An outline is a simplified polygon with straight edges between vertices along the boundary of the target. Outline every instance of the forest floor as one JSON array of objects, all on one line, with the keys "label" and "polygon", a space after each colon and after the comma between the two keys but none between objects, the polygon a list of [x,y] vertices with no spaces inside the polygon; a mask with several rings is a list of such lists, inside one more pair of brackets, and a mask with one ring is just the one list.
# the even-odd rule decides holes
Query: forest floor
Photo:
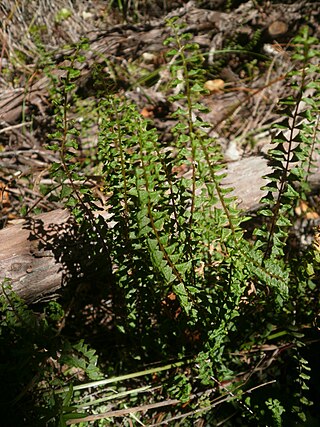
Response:
[{"label": "forest floor", "polygon": [[[64,1],[26,0],[19,1],[2,0],[0,7],[0,175],[0,230],[21,223],[24,218],[65,207],[60,197],[62,185],[52,173],[52,165],[61,161],[58,152],[50,149],[50,136],[56,132],[54,101],[65,72],[72,65],[79,71],[75,80],[75,95],[69,113],[78,132],[78,161],[83,164],[83,172],[88,188],[94,189],[104,202],[103,194],[99,194],[99,160],[96,155],[99,135],[99,112],[96,107],[101,99],[115,93],[136,105],[140,114],[152,122],[163,145],[170,146],[172,135],[170,131],[175,123],[173,115],[179,104],[168,100],[175,90],[170,86],[172,58],[167,56],[169,48],[163,42],[172,34],[165,19],[175,16],[184,27],[183,32],[192,34],[191,40],[198,45],[198,54],[203,62],[205,73],[202,83],[206,93],[201,95],[199,102],[209,110],[199,116],[210,124],[208,134],[221,146],[225,164],[232,164],[248,158],[267,157],[275,126],[283,121],[279,100],[289,94],[287,75],[295,66],[293,39],[306,24],[309,28],[310,35],[320,39],[320,1],[239,1],[206,0],[184,1],[144,0],[140,2],[91,0]],[[87,296],[82,288],[80,300],[75,304],[64,332],[71,337],[87,340],[108,363],[105,350],[99,330],[111,329],[114,315],[108,301],[104,300],[98,309],[93,303],[85,303]],[[315,194],[301,204],[298,215],[305,214],[317,222],[320,218],[320,197]],[[243,208],[254,209],[254,204],[243,201]],[[181,165],[181,176],[188,173],[187,165]],[[242,174],[250,174],[249,170],[242,170]],[[256,176],[252,181],[259,180],[262,176]],[[115,361],[118,355],[109,355]],[[161,422],[161,413],[155,421]]]}]

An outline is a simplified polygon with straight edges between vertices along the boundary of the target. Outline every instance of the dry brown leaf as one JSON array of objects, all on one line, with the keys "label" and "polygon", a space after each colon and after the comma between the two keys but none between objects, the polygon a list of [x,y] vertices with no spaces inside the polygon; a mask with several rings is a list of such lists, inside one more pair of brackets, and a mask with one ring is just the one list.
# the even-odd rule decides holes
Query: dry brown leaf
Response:
[{"label": "dry brown leaf", "polygon": [[215,79],[213,80],[209,80],[204,83],[204,88],[210,91],[210,93],[219,93],[223,91],[224,87],[224,81],[221,79]]},{"label": "dry brown leaf", "polygon": [[2,182],[0,182],[0,205],[3,210],[4,210],[10,207],[11,205],[10,200],[9,193],[7,190],[7,186]]}]

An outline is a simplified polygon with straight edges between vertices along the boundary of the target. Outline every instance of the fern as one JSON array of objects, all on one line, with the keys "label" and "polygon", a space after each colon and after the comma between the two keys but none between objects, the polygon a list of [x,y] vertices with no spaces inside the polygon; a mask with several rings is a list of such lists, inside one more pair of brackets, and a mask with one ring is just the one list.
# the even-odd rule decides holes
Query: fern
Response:
[{"label": "fern", "polygon": [[[288,77],[293,83],[291,88],[297,90],[296,95],[281,100],[282,112],[285,118],[281,125],[275,126],[280,131],[273,141],[275,148],[269,151],[270,161],[274,171],[266,177],[269,181],[265,188],[267,195],[260,201],[267,206],[259,213],[271,219],[269,230],[260,234],[264,237],[268,236],[264,250],[264,260],[270,257],[275,258],[283,257],[286,242],[293,215],[293,209],[303,192],[309,190],[307,183],[308,176],[312,169],[313,154],[315,145],[315,129],[318,122],[317,102],[304,96],[304,92],[309,88],[314,86],[313,82],[308,81],[308,74],[314,75],[315,68],[308,63],[319,54],[309,47],[315,42],[314,38],[309,38],[305,27],[301,36],[297,36],[294,41],[301,51],[295,54],[293,58],[302,62],[302,70],[289,72]],[[309,110],[303,107],[303,103],[312,106]],[[302,81],[296,83],[297,79]]]},{"label": "fern", "polygon": [[[173,34],[167,41],[171,81],[169,100],[174,110],[172,117],[176,123],[171,130],[171,148],[162,143],[152,122],[144,118],[133,104],[120,95],[106,95],[95,109],[94,118],[99,115],[99,138],[96,156],[96,167],[101,173],[99,188],[106,204],[98,203],[94,194],[86,185],[86,168],[78,160],[78,130],[76,122],[70,120],[73,105],[82,105],[77,96],[74,80],[78,74],[80,47],[70,61],[52,94],[56,116],[56,131],[52,135],[51,149],[58,154],[60,160],[53,165],[52,175],[61,187],[60,197],[79,220],[82,231],[98,243],[92,250],[99,252],[110,273],[104,291],[112,301],[115,325],[120,332],[117,338],[125,350],[116,349],[121,355],[120,366],[128,370],[139,361],[144,364],[173,359],[180,362],[117,377],[123,389],[123,381],[153,373],[153,380],[171,397],[190,403],[194,415],[205,401],[209,421],[215,406],[235,407],[241,418],[260,425],[271,414],[274,425],[283,425],[291,410],[274,383],[262,397],[257,389],[271,378],[279,378],[282,349],[293,348],[288,357],[295,359],[294,370],[297,379],[293,385],[295,395],[290,402],[295,405],[294,411],[302,420],[308,405],[306,395],[299,400],[297,395],[308,387],[308,364],[297,351],[305,324],[309,325],[316,319],[317,305],[316,285],[319,278],[319,252],[316,246],[305,253],[302,260],[288,258],[288,238],[294,217],[294,207],[301,198],[306,198],[309,191],[307,181],[314,168],[314,154],[317,150],[318,98],[305,96],[306,89],[319,90],[318,83],[309,81],[315,73],[314,40],[304,31],[295,41],[295,56],[300,68],[287,74],[294,94],[281,101],[283,120],[269,156],[273,171],[267,176],[266,193],[260,215],[265,219],[263,227],[255,229],[256,239],[254,243],[243,237],[247,219],[239,209],[230,189],[223,185],[225,167],[220,146],[208,134],[209,124],[201,119],[205,76],[203,54],[174,19],[168,22]],[[61,388],[55,394],[44,388],[52,412],[58,410],[62,423],[75,415],[72,400],[78,401],[83,385],[71,387],[71,371],[77,368],[93,381],[101,377],[96,353],[83,341],[73,344],[59,337],[51,323],[59,317],[59,307],[49,307],[47,314],[51,322],[41,324],[42,330],[52,336],[51,356],[66,366],[67,388],[58,375],[57,386]],[[14,304],[19,315],[37,335],[39,327],[30,311],[18,299]],[[8,331],[14,322],[19,323],[16,315],[9,311],[2,320],[3,330]],[[92,387],[114,382],[111,378],[92,383]],[[268,349],[277,348],[268,365]],[[123,396],[131,392],[119,389]],[[55,344],[62,350],[58,356]]]},{"label": "fern", "polygon": [[[315,145],[315,137],[310,145],[310,126],[304,127],[301,138],[294,132],[300,125],[301,113],[299,107],[307,82],[303,72],[297,100],[288,99],[281,103],[287,107],[282,113],[289,115],[284,122],[282,131],[289,131],[289,138],[281,132],[274,141],[276,148],[270,152],[270,162],[275,170],[268,176],[267,193],[262,202],[265,206],[260,214],[270,219],[268,229],[255,231],[259,238],[254,246],[244,240],[242,226],[246,219],[237,208],[229,189],[222,187],[223,161],[220,149],[213,139],[208,137],[206,130],[208,124],[199,119],[199,113],[203,108],[197,99],[203,91],[204,74],[202,70],[202,59],[197,46],[189,43],[189,35],[183,33],[173,20],[168,24],[173,26],[174,36],[166,41],[171,49],[169,53],[174,59],[171,68],[174,95],[169,99],[177,106],[173,116],[179,122],[172,130],[174,150],[162,147],[151,124],[140,116],[133,106],[123,99],[112,97],[102,102],[102,116],[99,151],[105,177],[105,192],[111,195],[108,201],[114,225],[108,232],[108,243],[112,249],[112,261],[126,310],[118,327],[134,336],[142,330],[149,340],[153,325],[146,318],[146,309],[160,326],[163,302],[168,295],[179,300],[172,315],[176,322],[171,324],[171,332],[177,337],[179,325],[185,324],[194,331],[201,325],[202,339],[205,344],[198,356],[200,377],[204,383],[211,383],[212,368],[232,376],[225,350],[234,331],[238,330],[237,322],[242,322],[246,312],[241,305],[248,287],[253,282],[266,307],[271,308],[265,297],[272,291],[274,312],[280,319],[290,297],[289,288],[294,266],[288,264],[284,252],[293,213],[293,205],[301,196],[302,188],[296,185],[306,178],[305,171]],[[157,342],[163,348],[163,342],[170,337],[158,329]],[[178,172],[184,167],[190,171],[182,177]]]}]

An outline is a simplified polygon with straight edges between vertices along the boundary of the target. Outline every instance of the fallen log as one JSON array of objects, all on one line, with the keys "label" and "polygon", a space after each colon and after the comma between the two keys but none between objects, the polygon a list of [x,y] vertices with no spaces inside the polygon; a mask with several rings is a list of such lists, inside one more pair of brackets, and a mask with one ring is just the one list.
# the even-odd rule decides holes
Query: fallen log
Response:
[{"label": "fallen log", "polygon": [[[58,290],[69,280],[81,280],[83,272],[91,268],[91,272],[98,270],[101,275],[101,265],[106,262],[105,257],[103,262],[91,258],[90,255],[93,244],[76,225],[68,211],[58,209],[53,211],[27,219],[21,224],[8,227],[0,231],[0,284],[5,277],[11,279],[13,290],[29,303],[42,299]],[[259,205],[259,201],[263,194],[261,187],[265,182],[262,177],[267,174],[270,169],[264,157],[256,156],[229,163],[228,168],[228,174],[224,181],[224,185],[235,188],[233,192],[238,198],[240,207],[246,211],[255,210]],[[314,190],[320,187],[320,160],[315,173],[310,180],[311,185]]]},{"label": "fallen log", "polygon": [[[50,293],[54,293],[57,289],[61,288],[63,281],[63,271],[62,266],[54,256],[53,252],[48,250],[45,246],[39,246],[40,240],[33,232],[31,227],[26,225],[31,222],[27,220],[21,224],[10,226],[0,231],[0,282],[6,278],[10,279],[12,283],[12,289],[20,296],[28,302],[32,302]],[[69,212],[61,209],[58,209],[51,212],[38,215],[33,219],[34,223],[40,223],[46,233],[54,226],[57,230],[61,225],[66,229],[70,216]]]}]

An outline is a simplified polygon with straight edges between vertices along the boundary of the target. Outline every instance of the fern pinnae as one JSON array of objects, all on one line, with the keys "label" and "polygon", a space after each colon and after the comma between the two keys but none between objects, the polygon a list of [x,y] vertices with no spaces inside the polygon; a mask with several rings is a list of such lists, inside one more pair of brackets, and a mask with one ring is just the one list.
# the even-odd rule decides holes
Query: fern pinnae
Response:
[{"label": "fern pinnae", "polygon": [[[59,168],[63,170],[62,179],[62,193],[65,179],[69,181],[71,189],[68,196],[67,207],[72,208],[76,219],[79,215],[76,208],[80,207],[81,214],[80,218],[83,225],[86,221],[89,225],[91,230],[96,236],[102,249],[108,260],[109,265],[111,265],[110,255],[110,251],[103,236],[103,230],[98,220],[95,218],[91,208],[85,203],[83,195],[75,183],[75,179],[84,182],[83,176],[77,172],[78,164],[76,160],[72,165],[71,160],[75,160],[78,148],[78,143],[76,138],[80,133],[75,127],[74,121],[69,119],[69,113],[71,105],[71,100],[76,97],[74,92],[76,87],[75,80],[81,72],[75,68],[75,62],[83,60],[78,51],[81,47],[86,48],[85,44],[81,43],[76,49],[75,56],[71,58],[69,67],[61,67],[65,72],[65,77],[60,77],[60,81],[56,81],[57,77],[51,77],[57,88],[51,90],[52,101],[55,107],[55,118],[57,131],[49,136],[60,141],[61,146],[57,146],[56,144],[52,144],[49,148],[59,152],[60,163]],[[59,172],[52,164],[53,174]]]},{"label": "fern pinnae", "polygon": [[[285,164],[282,171],[279,181],[280,185],[275,203],[271,225],[268,238],[264,255],[263,262],[269,256],[272,245],[273,238],[275,231],[276,224],[279,217],[280,207],[281,209],[283,195],[285,191],[286,187],[288,183],[287,179],[290,171],[291,160],[293,148],[294,132],[296,128],[296,122],[298,115],[298,111],[301,99],[301,95],[299,95],[298,102],[296,103],[292,119],[292,124],[290,125],[288,120],[288,124],[290,127],[290,133],[288,143],[288,148],[286,151],[286,155]],[[282,139],[277,141],[285,142]]]},{"label": "fern pinnae", "polygon": [[[303,139],[304,133],[299,122],[299,118],[303,118],[304,114],[300,112],[301,104],[304,99],[303,94],[307,86],[307,67],[312,54],[309,54],[310,42],[308,38],[307,30],[303,29],[302,36],[295,37],[295,42],[298,46],[297,49],[301,48],[300,42],[302,42],[302,53],[297,53],[293,55],[294,59],[302,60],[302,69],[299,73],[300,80],[296,97],[296,99],[288,98],[281,101],[286,107],[283,113],[287,116],[284,126],[275,126],[281,129],[277,138],[273,142],[278,144],[276,149],[269,151],[274,171],[266,177],[274,181],[278,178],[279,185],[277,197],[272,203],[272,217],[264,254],[263,262],[269,257],[272,251],[276,253],[278,248],[281,253],[287,233],[285,230],[290,224],[289,220],[285,221],[283,218],[288,216],[289,211],[292,207],[287,203],[298,199],[299,194],[290,183],[299,182],[303,184],[302,176],[306,181],[310,168],[310,163],[312,160],[313,144],[307,143],[307,138]],[[289,79],[298,74],[297,71],[291,71],[288,75]],[[274,189],[274,185],[271,181],[265,188],[270,190]],[[277,226],[279,231],[279,237],[278,244],[275,237]],[[283,132],[283,128],[289,130],[287,138]],[[272,197],[267,197],[262,201],[272,200]],[[298,163],[298,166],[291,167],[293,163]],[[282,216],[283,224],[278,225]],[[294,106],[293,111],[289,111],[292,105]],[[285,195],[288,201],[283,201]],[[294,90],[297,86],[292,83]],[[280,176],[276,171],[280,171]],[[268,212],[266,216],[271,216]],[[308,158],[307,162],[303,160]]]},{"label": "fern pinnae", "polygon": [[[195,209],[196,187],[196,146],[195,133],[193,120],[194,112],[192,94],[192,88],[185,50],[189,47],[188,44],[182,45],[182,39],[187,41],[190,37],[190,34],[179,35],[178,33],[179,27],[172,22],[171,27],[174,32],[174,40],[177,46],[177,55],[181,60],[181,66],[180,70],[182,71],[183,83],[185,87],[186,100],[187,104],[186,110],[187,132],[191,146],[191,169],[192,173],[191,178],[191,188],[190,209],[190,213],[187,230],[188,236],[185,240],[188,250],[187,255],[194,265],[192,249],[190,245],[192,233],[193,219]],[[192,273],[193,277],[192,281],[195,282],[194,270],[194,266],[193,264]]]},{"label": "fern pinnae", "polygon": [[126,171],[123,147],[121,131],[121,119],[119,116],[118,106],[116,104],[115,106],[114,98],[111,98],[111,104],[115,113],[116,117],[116,122],[117,124],[115,132],[116,132],[117,136],[114,141],[115,142],[115,146],[119,151],[121,166],[121,173],[123,181],[124,191],[123,190],[124,201],[125,211],[124,209],[125,215],[126,221],[129,215],[128,198],[128,188]]},{"label": "fern pinnae", "polygon": [[310,155],[308,159],[307,172],[307,176],[309,176],[312,172],[314,155],[316,151],[317,137],[320,121],[320,113],[318,113],[316,118],[315,125],[313,131],[312,137],[312,142],[310,151]]},{"label": "fern pinnae", "polygon": [[195,208],[196,178],[196,166],[195,157],[196,149],[195,136],[193,122],[193,109],[191,95],[191,90],[190,83],[187,66],[186,58],[183,52],[179,37],[178,39],[179,47],[181,50],[181,55],[183,68],[183,72],[185,80],[186,88],[187,110],[188,116],[187,114],[188,133],[190,138],[191,146],[191,160],[192,176],[191,180],[192,184],[191,195],[191,202],[189,224],[189,232],[191,233],[192,224],[193,220],[193,216]]},{"label": "fern pinnae", "polygon": [[[215,189],[218,196],[219,201],[225,214],[227,218],[230,229],[234,237],[236,237],[236,231],[234,226],[232,217],[220,187],[219,180],[221,181],[223,175],[218,178],[215,171],[206,146],[205,145],[203,136],[199,138],[202,151],[204,154],[207,165],[209,169],[211,179],[214,184]],[[207,185],[207,190],[211,199],[213,195],[210,194],[210,190]]]},{"label": "fern pinnae", "polygon": [[[235,236],[234,220],[231,216],[228,205],[229,205],[222,193],[219,182],[223,177],[222,175],[218,178],[215,171],[222,169],[219,163],[222,159],[222,155],[217,153],[215,141],[207,136],[206,132],[201,128],[206,127],[211,128],[211,124],[204,122],[199,122],[196,116],[196,111],[200,104],[194,105],[194,95],[205,91],[200,84],[203,79],[203,70],[199,69],[193,69],[191,74],[188,70],[188,65],[185,53],[186,48],[197,51],[198,45],[192,44],[183,46],[181,43],[181,36],[179,36],[175,27],[175,31],[176,41],[182,62],[182,67],[183,71],[186,96],[187,108],[186,107],[187,116],[188,136],[189,134],[191,149],[191,161],[192,175],[191,182],[192,188],[191,192],[192,196],[191,203],[191,214],[189,222],[190,226],[190,233],[193,219],[193,214],[195,210],[196,191],[197,185],[197,162],[196,155],[197,149],[201,149],[208,169],[211,181],[214,185],[220,203],[224,212],[233,235]],[[214,159],[210,158],[206,143],[214,145]],[[214,200],[213,195],[205,179],[204,183],[207,189],[210,201]],[[192,87],[191,80],[193,76],[197,76],[197,81]],[[197,60],[202,64],[203,60],[201,55]],[[187,34],[183,35],[187,38]]]},{"label": "fern pinnae", "polygon": [[138,134],[138,141],[140,153],[141,165],[143,171],[145,187],[146,189],[148,201],[147,202],[147,209],[148,215],[153,232],[162,253],[165,259],[170,267],[174,273],[179,283],[183,283],[183,280],[179,272],[176,268],[175,263],[172,262],[161,240],[157,229],[155,225],[154,216],[153,217],[151,202],[150,197],[149,178],[147,174],[146,166],[144,158],[144,152],[143,154],[144,149],[143,142],[141,138],[141,134],[142,130],[140,126],[141,126],[141,121],[139,121],[139,126],[140,128]]}]

